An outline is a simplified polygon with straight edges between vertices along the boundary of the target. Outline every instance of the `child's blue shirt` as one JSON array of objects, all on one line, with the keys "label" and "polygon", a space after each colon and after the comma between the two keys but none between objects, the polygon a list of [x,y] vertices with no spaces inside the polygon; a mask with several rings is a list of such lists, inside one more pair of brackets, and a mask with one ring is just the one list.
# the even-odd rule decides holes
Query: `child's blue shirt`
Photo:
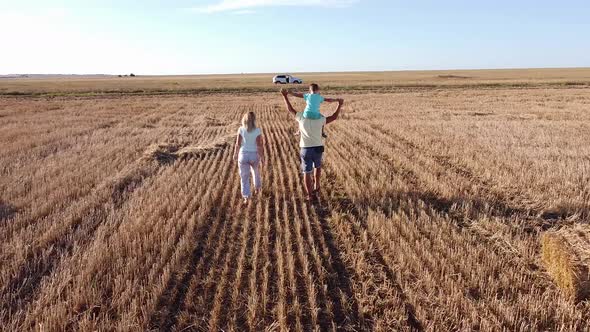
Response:
[{"label": "child's blue shirt", "polygon": [[308,93],[304,94],[304,98],[307,104],[305,109],[303,113],[303,117],[309,119],[317,119],[321,118],[320,108],[320,104],[324,101],[324,97],[319,94],[314,94]]}]

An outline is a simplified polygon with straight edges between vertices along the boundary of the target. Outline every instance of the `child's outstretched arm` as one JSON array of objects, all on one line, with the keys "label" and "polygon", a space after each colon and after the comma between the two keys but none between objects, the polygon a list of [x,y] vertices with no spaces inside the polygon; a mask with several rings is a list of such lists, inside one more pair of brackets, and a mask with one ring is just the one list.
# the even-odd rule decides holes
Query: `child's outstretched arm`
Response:
[{"label": "child's outstretched arm", "polygon": [[288,91],[284,89],[281,89],[281,93],[285,102],[286,108],[287,106],[287,110],[294,115],[298,114],[297,113],[295,109],[293,107],[288,98]]},{"label": "child's outstretched arm", "polygon": [[302,98],[304,98],[304,94],[303,93],[295,92],[287,91],[287,94],[289,94],[295,97]]}]

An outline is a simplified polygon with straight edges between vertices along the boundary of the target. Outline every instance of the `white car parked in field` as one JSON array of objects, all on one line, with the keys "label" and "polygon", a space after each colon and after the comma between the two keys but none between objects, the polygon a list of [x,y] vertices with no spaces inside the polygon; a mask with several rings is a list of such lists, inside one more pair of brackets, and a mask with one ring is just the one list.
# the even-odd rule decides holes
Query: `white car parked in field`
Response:
[{"label": "white car parked in field", "polygon": [[277,75],[273,77],[273,83],[276,84],[302,84],[303,80],[299,78],[289,75]]}]

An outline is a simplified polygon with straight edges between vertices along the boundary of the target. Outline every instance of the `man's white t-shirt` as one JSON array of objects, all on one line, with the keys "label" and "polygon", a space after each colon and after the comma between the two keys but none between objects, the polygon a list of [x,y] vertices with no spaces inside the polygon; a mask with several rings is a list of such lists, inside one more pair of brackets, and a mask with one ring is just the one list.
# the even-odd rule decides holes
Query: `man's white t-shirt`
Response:
[{"label": "man's white t-shirt", "polygon": [[323,115],[320,119],[308,119],[304,118],[302,112],[298,112],[295,117],[299,124],[300,136],[300,147],[306,148],[311,147],[324,146],[322,135],[322,128],[326,123],[326,119]]},{"label": "man's white t-shirt", "polygon": [[241,150],[244,152],[257,152],[257,148],[256,139],[260,134],[261,136],[261,132],[260,128],[256,128],[254,129],[250,132],[248,132],[246,128],[240,127],[238,131],[238,132],[242,137],[242,141]]}]

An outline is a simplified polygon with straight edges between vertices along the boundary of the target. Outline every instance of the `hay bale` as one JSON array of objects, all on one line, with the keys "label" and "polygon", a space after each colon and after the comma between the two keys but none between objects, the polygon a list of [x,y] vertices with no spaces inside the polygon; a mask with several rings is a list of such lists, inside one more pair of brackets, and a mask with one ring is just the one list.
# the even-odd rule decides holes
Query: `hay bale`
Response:
[{"label": "hay bale", "polygon": [[578,224],[570,227],[565,227],[556,231],[549,231],[544,233],[541,238],[542,252],[542,261],[551,276],[566,295],[575,301],[580,301],[590,297],[590,226]]}]

